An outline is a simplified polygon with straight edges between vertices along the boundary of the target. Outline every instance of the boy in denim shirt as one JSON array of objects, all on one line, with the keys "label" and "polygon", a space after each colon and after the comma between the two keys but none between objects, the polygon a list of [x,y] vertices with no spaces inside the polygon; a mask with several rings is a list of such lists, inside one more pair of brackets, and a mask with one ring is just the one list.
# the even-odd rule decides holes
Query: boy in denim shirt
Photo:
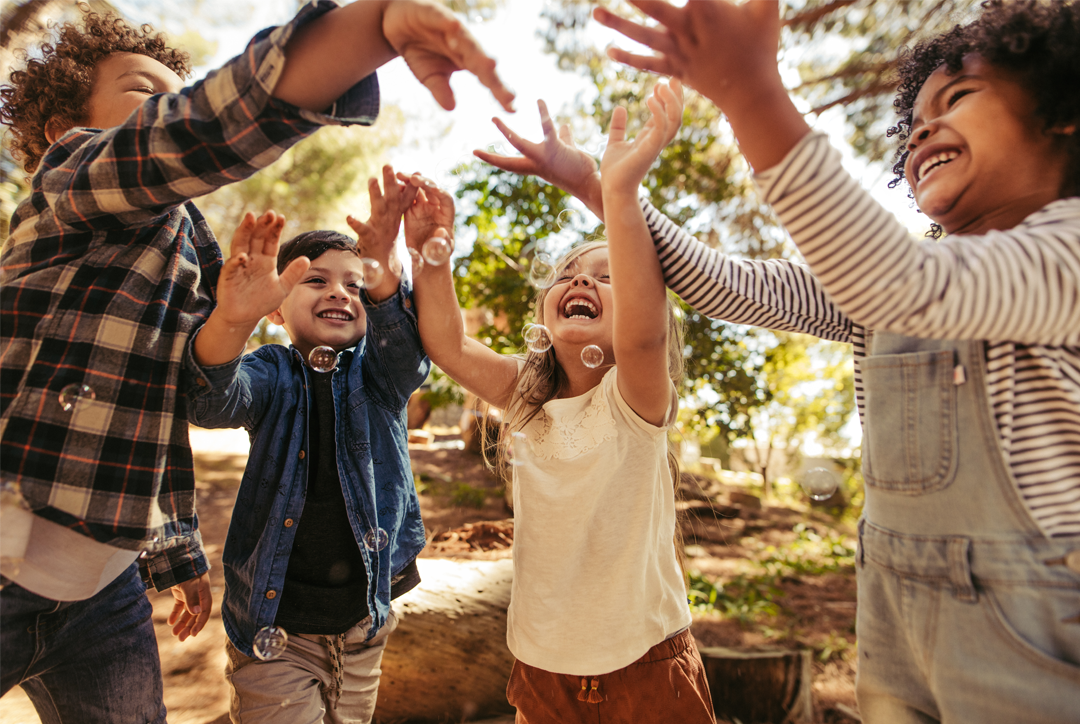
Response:
[{"label": "boy in denim shirt", "polygon": [[[245,426],[253,440],[223,554],[226,588],[222,611],[229,639],[227,675],[232,687],[231,715],[234,722],[370,721],[375,705],[382,652],[396,623],[389,601],[418,583],[415,558],[426,542],[408,456],[406,408],[410,394],[425,380],[430,364],[421,346],[409,288],[388,268],[402,215],[416,195],[416,187],[398,182],[389,166],[384,168],[385,196],[372,179],[372,215],[367,225],[349,218],[362,239],[361,250],[346,236],[329,230],[303,233],[283,245],[278,259],[277,239],[283,220],[270,211],[256,222],[250,212],[238,230],[218,288],[218,305],[192,340],[187,389],[191,421],[208,428]],[[263,315],[289,332],[291,348],[270,344],[241,357],[247,339]],[[381,282],[371,272],[371,258],[378,262]]]},{"label": "boy in denim shirt", "polygon": [[187,61],[145,28],[135,29],[115,17],[87,16],[82,26],[65,26],[54,43],[16,72],[1,92],[0,116],[11,129],[13,151],[33,176],[30,198],[16,210],[0,261],[0,574],[1,693],[21,684],[45,719],[86,722],[165,721],[160,666],[144,581],[176,596],[171,619],[181,640],[200,631],[212,610],[206,563],[197,527],[193,469],[184,410],[176,408],[180,371],[188,336],[210,314],[222,261],[216,240],[191,199],[251,175],[324,124],[371,124],[380,107],[375,69],[399,53],[445,108],[454,107],[448,76],[461,67],[475,72],[506,106],[510,99],[488,59],[454,16],[428,0],[367,1],[341,7],[324,0],[306,5],[291,23],[258,34],[242,55],[187,89],[182,87]]}]

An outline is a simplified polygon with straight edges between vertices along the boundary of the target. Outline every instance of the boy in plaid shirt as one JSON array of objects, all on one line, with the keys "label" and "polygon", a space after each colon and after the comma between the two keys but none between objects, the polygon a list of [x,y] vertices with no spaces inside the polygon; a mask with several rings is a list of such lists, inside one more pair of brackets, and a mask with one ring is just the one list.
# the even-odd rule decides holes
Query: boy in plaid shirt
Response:
[{"label": "boy in plaid shirt", "polygon": [[380,106],[375,69],[399,54],[445,109],[454,107],[448,76],[458,68],[474,72],[508,110],[512,99],[494,72],[494,65],[454,16],[428,0],[363,1],[342,7],[324,0],[308,4],[291,23],[257,34],[244,53],[190,88],[182,88],[188,62],[146,27],[136,30],[116,18],[87,15],[83,28],[64,26],[59,40],[3,87],[2,121],[12,127],[13,151],[33,175],[31,195],[16,211],[0,259],[0,510],[2,514],[0,624],[0,695],[18,683],[25,689],[44,719],[96,722],[165,721],[160,667],[145,585],[172,590],[176,600],[170,621],[181,640],[200,631],[211,611],[207,566],[197,528],[193,468],[184,409],[177,409],[177,386],[187,337],[212,310],[222,253],[192,198],[252,174],[324,124],[372,124]]}]

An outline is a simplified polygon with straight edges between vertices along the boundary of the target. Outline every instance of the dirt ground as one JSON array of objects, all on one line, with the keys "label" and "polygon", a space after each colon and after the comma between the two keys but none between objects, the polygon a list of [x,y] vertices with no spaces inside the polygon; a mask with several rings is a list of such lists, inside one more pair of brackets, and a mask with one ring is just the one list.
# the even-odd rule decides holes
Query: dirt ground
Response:
[{"label": "dirt ground", "polygon": [[[225,636],[219,610],[223,584],[220,556],[239,480],[246,458],[246,437],[242,431],[204,431],[193,428],[200,526],[212,567],[211,580],[215,601],[210,623],[198,637],[180,643],[171,635],[166,619],[172,607],[172,594],[150,592],[164,675],[165,698],[170,724],[228,724],[228,690],[223,677]],[[782,577],[772,591],[780,610],[764,624],[743,622],[713,613],[696,615],[692,631],[702,647],[741,647],[756,646],[805,647],[813,650],[813,692],[816,724],[858,721],[854,696],[854,644],[855,586],[853,569],[831,573]],[[430,543],[422,557],[504,557],[512,544],[512,514],[504,503],[501,483],[476,454],[461,450],[455,428],[435,428],[431,445],[409,445]],[[830,520],[815,512],[766,507],[761,509],[735,506],[715,482],[709,496],[701,493],[702,484],[691,477],[687,498],[709,498],[710,504],[689,501],[682,526],[687,549],[686,568],[720,580],[739,575],[748,557],[768,546],[780,547],[794,539],[793,526],[800,521],[824,527]],[[26,696],[17,688],[0,698],[0,720],[8,724],[38,724],[39,720]]]}]

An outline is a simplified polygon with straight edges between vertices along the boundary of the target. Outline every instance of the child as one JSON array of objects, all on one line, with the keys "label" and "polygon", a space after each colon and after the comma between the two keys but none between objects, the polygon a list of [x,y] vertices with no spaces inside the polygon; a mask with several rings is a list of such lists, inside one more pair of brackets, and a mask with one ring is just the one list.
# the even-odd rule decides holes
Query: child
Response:
[{"label": "child", "polygon": [[69,26],[1,90],[3,123],[10,125],[14,152],[33,175],[31,197],[17,208],[0,260],[0,356],[0,510],[3,514],[0,694],[21,683],[44,718],[85,722],[164,721],[160,667],[143,577],[160,590],[171,588],[177,602],[170,618],[181,640],[200,631],[210,614],[210,591],[194,508],[195,490],[185,413],[176,411],[178,380],[187,337],[211,312],[221,259],[217,243],[191,199],[254,173],[323,124],[372,123],[379,108],[375,69],[399,52],[445,108],[454,106],[448,76],[459,68],[471,69],[507,107],[512,97],[495,76],[494,65],[451,14],[428,0],[397,0],[393,2],[308,3],[291,23],[259,34],[241,56],[190,88],[181,89],[188,61],[147,28],[137,29],[116,18],[88,14],[82,27]]},{"label": "child", "polygon": [[[233,690],[230,711],[233,722],[370,721],[375,707],[382,652],[396,623],[389,601],[418,583],[415,558],[426,542],[408,456],[405,411],[409,396],[425,379],[430,365],[422,350],[408,289],[393,272],[384,272],[378,284],[365,269],[365,256],[388,268],[402,214],[416,195],[416,187],[396,181],[391,167],[384,167],[385,196],[371,179],[372,215],[367,225],[349,218],[362,240],[362,251],[349,238],[330,230],[303,233],[276,249],[282,221],[271,212],[256,221],[250,213],[237,232],[218,287],[218,305],[190,343],[188,408],[191,421],[208,428],[245,426],[253,441],[223,555],[226,589],[222,610],[228,641],[227,677]],[[287,330],[293,346],[266,345],[241,358],[247,340],[263,315]],[[287,649],[277,658],[260,660],[259,632],[274,628],[286,631]]]},{"label": "child", "polygon": [[[674,314],[636,197],[637,185],[681,118],[680,89],[664,85],[648,103],[654,114],[633,142],[625,140],[626,110],[616,108],[604,161],[603,196],[609,210],[608,242],[579,245],[558,262],[555,284],[537,295],[537,320],[549,329],[552,348],[520,358],[503,356],[464,335],[449,267],[426,265],[415,276],[421,339],[433,362],[472,393],[504,411],[514,455],[515,573],[508,619],[508,646],[517,658],[506,692],[520,722],[532,724],[586,722],[714,722],[711,699],[693,636],[684,580],[673,544],[675,527],[673,475],[668,463],[667,432],[677,413],[676,381],[681,375],[681,345]],[[449,197],[418,179],[423,186],[415,210],[406,213],[406,241],[415,248],[437,228],[452,229],[453,209]],[[583,353],[602,349],[603,361],[583,361]]]},{"label": "child", "polygon": [[[900,163],[920,208],[951,235],[941,243],[917,243],[846,174],[823,136],[811,132],[787,97],[776,70],[778,4],[759,0],[741,5],[700,0],[679,8],[656,2],[634,2],[664,26],[653,31],[597,10],[596,19],[663,53],[654,57],[611,54],[636,66],[675,75],[692,84],[724,109],[760,185],[810,264],[740,261],[708,249],[643,203],[667,282],[694,307],[715,318],[808,333],[853,343],[864,440],[865,510],[860,526],[857,694],[864,722],[1070,722],[1076,719],[1080,664],[1080,340],[1080,231],[1077,46],[1080,6],[1075,2],[988,3],[977,21],[916,47],[900,64]],[[531,158],[514,162],[555,177],[604,213],[588,173],[568,176],[550,165],[572,151],[548,130],[544,145],[515,144]]]}]

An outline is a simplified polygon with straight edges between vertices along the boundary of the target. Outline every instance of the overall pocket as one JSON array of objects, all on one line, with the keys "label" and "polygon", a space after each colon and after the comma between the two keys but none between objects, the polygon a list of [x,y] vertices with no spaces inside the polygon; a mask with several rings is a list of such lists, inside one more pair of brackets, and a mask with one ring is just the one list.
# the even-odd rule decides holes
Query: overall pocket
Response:
[{"label": "overall pocket", "polygon": [[957,410],[957,389],[953,382],[954,350],[939,350],[903,354],[875,355],[865,358],[862,363],[866,417],[863,442],[863,474],[867,485],[880,490],[912,495],[941,491],[952,482],[956,473],[958,453]]}]

